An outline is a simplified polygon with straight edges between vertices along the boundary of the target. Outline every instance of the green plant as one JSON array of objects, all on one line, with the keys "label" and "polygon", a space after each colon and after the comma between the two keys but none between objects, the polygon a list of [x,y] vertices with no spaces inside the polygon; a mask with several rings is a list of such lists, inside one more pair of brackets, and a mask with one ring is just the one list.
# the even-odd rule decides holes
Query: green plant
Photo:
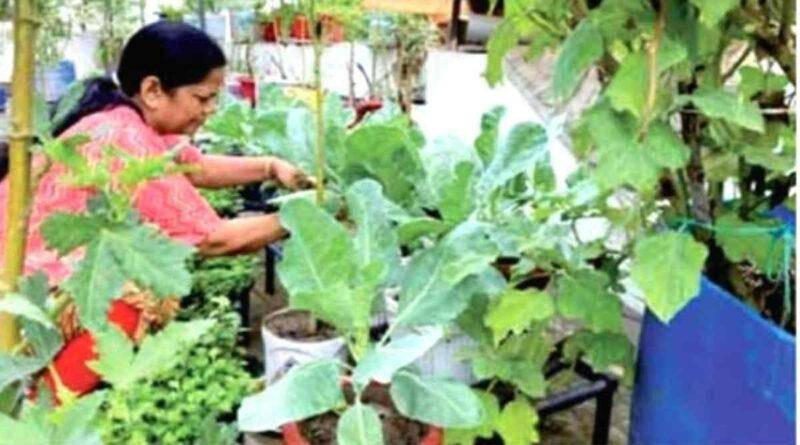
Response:
[{"label": "green plant", "polygon": [[[77,136],[63,140],[48,139],[43,132],[41,149],[47,161],[38,167],[40,176],[53,168],[60,168],[60,177],[71,184],[96,191],[84,213],[57,213],[46,220],[41,229],[48,246],[64,256],[80,248],[85,250],[72,275],[61,284],[55,298],[49,298],[46,280],[41,274],[22,281],[18,294],[7,294],[0,302],[3,311],[22,317],[23,339],[10,354],[0,354],[0,385],[4,410],[17,418],[0,416],[11,432],[9,437],[18,437],[22,434],[52,434],[42,417],[60,416],[58,409],[47,415],[44,406],[56,396],[64,410],[85,404],[60,379],[51,362],[64,344],[61,334],[52,321],[69,302],[73,302],[80,313],[81,328],[85,328],[100,357],[80,365],[89,367],[115,388],[130,388],[138,382],[167,371],[177,364],[176,352],[191,345],[214,325],[213,321],[205,320],[172,323],[154,335],[146,336],[138,347],[108,321],[107,314],[112,301],[120,296],[124,285],[131,281],[157,298],[178,297],[188,294],[191,282],[185,264],[192,252],[189,247],[174,242],[139,221],[132,207],[133,193],[141,183],[179,170],[167,157],[133,158],[109,146],[102,150],[96,162],[91,162],[79,148],[87,140],[85,136]],[[36,390],[42,405],[40,410],[19,409],[23,385],[31,382],[45,367],[54,381],[55,394],[50,394],[47,385],[39,385]],[[88,426],[93,420],[87,408],[86,417],[67,416],[57,427],[66,430],[76,429],[82,431],[76,440],[88,440],[97,433]],[[101,404],[106,392],[89,399]]]},{"label": "green plant", "polygon": [[234,216],[244,209],[244,203],[238,188],[225,188],[223,189],[202,189],[201,194],[209,203],[214,210],[221,215],[226,216]]},{"label": "green plant", "polygon": [[[398,282],[399,246],[388,215],[390,208],[377,181],[366,179],[354,183],[346,192],[349,221],[343,226],[319,207],[303,199],[290,200],[281,209],[282,221],[291,233],[278,272],[289,295],[290,307],[307,310],[316,317],[334,326],[346,339],[355,364],[353,368],[332,360],[320,360],[293,369],[279,381],[262,392],[244,400],[238,416],[240,428],[249,431],[274,430],[286,423],[299,421],[331,411],[340,414],[337,435],[340,443],[383,443],[379,418],[375,409],[361,401],[361,395],[371,381],[390,384],[391,397],[397,410],[404,416],[424,423],[452,427],[477,425],[483,417],[481,402],[467,386],[442,379],[423,377],[405,368],[432,347],[443,335],[441,324],[453,319],[463,307],[465,288],[474,268],[458,268],[464,245],[450,239],[413,257],[405,272]],[[377,297],[382,289],[396,282],[402,288],[398,312],[382,339],[377,342],[370,341],[369,328]],[[355,394],[352,405],[348,406],[341,388],[342,377],[347,375]]]},{"label": "green plant", "polygon": [[[626,199],[615,211],[598,203],[596,210],[630,235],[621,255],[633,259],[630,274],[642,290],[649,308],[666,322],[697,293],[697,278],[702,269],[717,282],[751,302],[760,312],[782,324],[790,323],[792,277],[787,272],[792,258],[790,233],[763,213],[786,200],[795,181],[795,120],[786,86],[795,83],[794,51],[794,1],[781,1],[709,4],[691,1],[630,2],[624,4],[606,1],[591,8],[581,2],[548,6],[541,2],[512,11],[492,41],[491,61],[487,73],[491,82],[499,79],[501,56],[524,35],[539,43],[530,49],[537,55],[545,47],[559,48],[553,82],[554,97],[568,100],[586,70],[594,65],[599,70],[603,91],[595,104],[584,112],[572,129],[574,151],[586,161],[581,171],[598,189],[600,203],[606,197],[625,189],[633,199]],[[754,279],[771,281],[783,290],[770,295],[760,294],[745,283]],[[647,255],[656,251],[670,255],[660,261],[676,265],[666,269],[648,261]],[[765,259],[779,253],[781,266]],[[734,193],[725,193],[726,183],[735,187]],[[549,27],[533,20],[542,17]],[[664,233],[669,227],[678,233]]]},{"label": "green plant", "polygon": [[[223,427],[216,423],[221,417],[231,412],[242,398],[254,388],[254,383],[244,369],[244,353],[235,345],[240,325],[239,319],[226,296],[209,296],[198,304],[183,310],[177,316],[178,320],[208,319],[215,321],[215,328],[202,336],[193,347],[178,354],[179,363],[169,371],[129,388],[110,390],[103,407],[100,423],[105,444],[180,444],[195,443],[204,438],[206,428],[217,429]],[[235,433],[218,443],[234,444]]]},{"label": "green plant", "polygon": [[[547,333],[559,319],[579,323],[565,335],[564,352],[568,360],[581,356],[600,372],[627,368],[626,379],[630,380],[633,351],[622,330],[622,306],[617,296],[632,287],[642,292],[648,309],[666,323],[697,294],[701,272],[752,304],[763,315],[793,331],[793,238],[786,227],[764,213],[787,199],[795,182],[794,145],[795,119],[785,87],[794,83],[794,66],[786,61],[794,49],[792,2],[715,2],[675,1],[631,2],[606,0],[601,2],[506,2],[506,17],[489,43],[487,78],[494,84],[502,79],[503,56],[521,41],[529,42],[527,56],[536,60],[547,48],[557,51],[552,90],[554,101],[569,100],[590,67],[597,71],[603,92],[571,127],[572,148],[581,163],[563,191],[553,191],[549,180],[539,196],[523,193],[515,199],[526,210],[522,218],[504,203],[488,222],[500,225],[493,232],[514,264],[503,279],[495,277],[496,290],[473,302],[457,322],[480,346],[470,355],[477,377],[510,384],[515,389],[515,403],[527,404],[547,393],[541,367],[555,344]],[[521,444],[535,440],[528,422],[515,427],[497,420],[476,430],[447,430],[449,443],[472,443],[475,437],[513,434]],[[495,145],[497,115],[485,115],[482,134],[476,146],[479,154],[484,141]],[[577,227],[589,220],[604,226],[599,234],[584,236]],[[493,412],[510,409],[491,402]]]},{"label": "green plant", "polygon": [[213,258],[203,259],[199,258],[194,261],[192,273],[193,279],[192,293],[206,297],[222,295],[231,297],[251,287],[255,279],[255,274],[260,264],[260,260],[257,256],[249,255],[242,255],[237,257],[225,258]]}]

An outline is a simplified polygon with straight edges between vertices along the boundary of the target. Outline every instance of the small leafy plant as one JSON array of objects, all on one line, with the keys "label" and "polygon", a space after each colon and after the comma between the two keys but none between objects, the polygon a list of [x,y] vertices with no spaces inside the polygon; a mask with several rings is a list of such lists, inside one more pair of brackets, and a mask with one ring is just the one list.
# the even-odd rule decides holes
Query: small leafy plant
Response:
[{"label": "small leafy plant", "polygon": [[[206,428],[222,428],[216,423],[230,413],[243,397],[254,388],[253,382],[244,369],[243,351],[235,347],[240,321],[227,298],[218,296],[209,298],[180,312],[176,318],[182,320],[206,319],[215,321],[215,328],[207,332],[189,349],[176,355],[175,359],[178,363],[168,371],[128,388],[110,390],[104,404],[100,422],[105,444],[148,444],[152,443],[173,444],[197,443],[202,437]],[[219,443],[231,444],[235,442],[235,433]]]}]

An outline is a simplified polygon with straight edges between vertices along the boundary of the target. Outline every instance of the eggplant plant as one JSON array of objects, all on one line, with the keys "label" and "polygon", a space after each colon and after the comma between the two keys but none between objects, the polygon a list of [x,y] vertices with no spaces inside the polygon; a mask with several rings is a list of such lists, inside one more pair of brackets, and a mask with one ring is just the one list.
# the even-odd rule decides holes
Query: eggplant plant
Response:
[{"label": "eggplant plant", "polygon": [[604,248],[601,255],[607,263],[627,264],[622,272],[640,289],[648,309],[666,323],[697,295],[701,272],[751,305],[763,315],[793,332],[793,236],[787,226],[766,213],[784,203],[791,208],[796,180],[794,92],[796,88],[794,1],[738,2],[658,1],[650,2],[513,2],[490,44],[487,78],[494,84],[501,79],[503,57],[523,39],[534,42],[529,48],[533,60],[549,49],[557,53],[552,82],[552,99],[556,104],[570,99],[589,70],[600,81],[601,93],[570,128],[573,152],[582,160],[576,178],[582,177],[595,189],[596,197],[589,211],[609,222],[612,232],[625,235],[615,248]]},{"label": "eggplant plant", "polygon": [[[376,180],[365,179],[353,183],[345,193],[348,219],[343,223],[338,222],[323,209],[306,200],[295,198],[281,207],[281,219],[292,235],[285,244],[284,257],[277,270],[288,293],[290,307],[309,311],[317,318],[334,326],[346,339],[354,364],[325,360],[318,360],[292,370],[261,393],[245,399],[238,413],[239,427],[246,431],[276,430],[286,424],[305,420],[329,412],[340,414],[337,433],[339,443],[384,443],[376,409],[362,402],[361,395],[372,382],[387,385],[395,408],[405,417],[427,424],[448,427],[471,427],[479,424],[483,417],[483,405],[468,386],[447,380],[419,376],[410,365],[443,336],[442,325],[454,319],[467,306],[469,293],[476,287],[476,260],[465,264],[463,260],[470,250],[457,235],[414,255],[407,266],[401,266],[399,245],[389,214],[391,207]],[[380,304],[377,298],[387,286],[398,286],[400,294],[397,311],[380,341],[371,340],[369,331],[373,314]],[[342,381],[347,381],[355,395],[349,405],[342,389]]]}]

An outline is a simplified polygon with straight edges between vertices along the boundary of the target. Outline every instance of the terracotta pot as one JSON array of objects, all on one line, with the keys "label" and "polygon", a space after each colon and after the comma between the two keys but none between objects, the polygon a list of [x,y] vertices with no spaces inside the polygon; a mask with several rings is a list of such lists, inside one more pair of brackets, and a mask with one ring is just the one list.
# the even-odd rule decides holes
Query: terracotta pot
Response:
[{"label": "terracotta pot", "polygon": [[[281,431],[283,438],[284,445],[314,445],[303,436],[300,426],[300,422],[293,422],[282,426]],[[426,435],[420,440],[419,445],[443,445],[444,441],[444,434],[442,428],[430,425]],[[342,389],[347,387],[351,384],[350,377],[342,377],[341,382]],[[388,404],[392,403],[387,392],[379,402]],[[386,386],[372,382],[368,386],[377,388]]]},{"label": "terracotta pot", "polygon": [[344,37],[345,33],[344,27],[335,17],[326,15],[321,18],[323,29],[325,33],[325,41],[332,43],[338,43],[344,41]]},{"label": "terracotta pot", "polygon": [[310,40],[311,36],[310,25],[309,21],[304,15],[299,15],[294,18],[291,28],[291,37],[296,39],[305,41]]},{"label": "terracotta pot", "polygon": [[[290,423],[280,428],[283,435],[283,441],[285,445],[312,445],[302,434],[299,423]],[[429,432],[422,439],[418,445],[441,445],[444,443],[443,438],[443,432],[441,428],[431,426]]]},{"label": "terracotta pot", "polygon": [[280,18],[281,17],[277,17],[272,20],[263,24],[262,35],[263,40],[267,42],[276,42],[279,40],[281,23]]}]

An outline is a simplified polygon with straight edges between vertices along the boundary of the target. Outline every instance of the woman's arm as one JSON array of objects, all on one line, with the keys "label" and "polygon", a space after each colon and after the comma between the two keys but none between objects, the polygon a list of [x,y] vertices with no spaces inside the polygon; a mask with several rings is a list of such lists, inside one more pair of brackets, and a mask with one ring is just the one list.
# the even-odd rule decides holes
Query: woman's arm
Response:
[{"label": "woman's arm", "polygon": [[268,244],[284,237],[287,232],[282,228],[277,214],[248,217],[241,217],[224,221],[197,246],[201,255],[210,256],[232,255],[257,252]]},{"label": "woman's arm", "polygon": [[287,162],[274,157],[241,157],[217,155],[203,155],[195,164],[198,169],[186,175],[193,185],[203,188],[219,188],[243,185],[271,180],[275,180],[284,186],[291,188],[297,188],[302,187],[305,176],[302,171]]}]

